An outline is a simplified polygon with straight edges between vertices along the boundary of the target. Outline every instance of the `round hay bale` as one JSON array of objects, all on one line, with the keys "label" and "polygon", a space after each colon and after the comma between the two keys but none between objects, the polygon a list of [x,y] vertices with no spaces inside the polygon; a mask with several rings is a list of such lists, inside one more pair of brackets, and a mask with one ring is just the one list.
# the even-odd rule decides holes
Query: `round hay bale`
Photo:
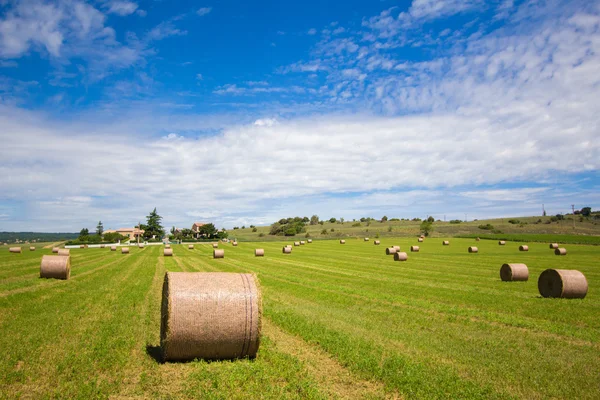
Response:
[{"label": "round hay bale", "polygon": [[555,250],[555,255],[565,255],[567,254],[567,250],[564,248],[558,248],[556,249]]},{"label": "round hay bale", "polygon": [[177,361],[192,360],[197,358],[211,360],[219,359],[252,358],[256,357],[260,342],[262,307],[261,295],[258,283],[254,275],[250,274],[213,272],[206,273],[166,272],[163,286],[161,312],[161,348],[164,361]]},{"label": "round hay bale", "polygon": [[398,251],[400,250],[400,246],[394,245],[396,246],[393,246],[394,250],[395,248],[397,252]]},{"label": "round hay bale", "polygon": [[80,249],[84,249],[86,247],[84,245],[80,245],[79,247]]},{"label": "round hay bale", "polygon": [[477,236],[476,241],[480,241],[480,238],[478,237]]},{"label": "round hay bale", "polygon": [[586,278],[580,271],[575,270],[546,269],[540,276],[538,280],[538,288],[540,293],[543,297],[562,298],[585,298],[588,288],[588,284]]},{"label": "round hay bale", "polygon": [[48,278],[68,280],[70,277],[71,264],[70,261],[70,256],[48,255],[43,255],[40,266],[40,278]]},{"label": "round hay bale", "polygon": [[191,250],[195,249],[194,248],[194,245],[190,245],[192,244],[188,245],[188,249]]},{"label": "round hay bale", "polygon": [[105,246],[106,245],[102,244],[101,243],[100,248],[105,248]]},{"label": "round hay bale", "polygon": [[255,255],[256,257],[260,257],[264,256],[264,249],[255,249]]},{"label": "round hay bale", "polygon": [[443,243],[441,243],[445,246],[448,246],[450,244],[449,241],[443,241]]},{"label": "round hay bale", "polygon": [[145,246],[144,244],[140,244],[139,243],[138,248],[142,249],[146,247]]},{"label": "round hay bale", "polygon": [[294,246],[300,246],[300,242],[294,242]]},{"label": "round hay bale", "polygon": [[529,276],[528,267],[524,264],[516,263],[514,264],[502,264],[500,271],[500,276],[502,281],[527,281]]},{"label": "round hay bale", "polygon": [[224,249],[214,249],[213,252],[213,258],[215,259],[220,258],[224,258]]},{"label": "round hay bale", "polygon": [[412,247],[411,245],[411,249],[410,247],[411,252],[419,252],[420,248],[421,247],[413,245]]},{"label": "round hay bale", "polygon": [[501,246],[506,244],[506,241],[501,240],[497,243],[500,245],[501,245]]},{"label": "round hay bale", "polygon": [[112,251],[116,251],[117,250],[117,246],[111,246],[110,249]]},{"label": "round hay bale", "polygon": [[165,244],[165,248],[167,249],[171,248],[171,245],[169,244]]},{"label": "round hay bale", "polygon": [[527,245],[520,245],[519,247],[519,251],[527,252],[529,249]]},{"label": "round hay bale", "polygon": [[395,247],[388,247],[390,248],[386,248],[386,255],[391,255],[396,253],[397,251]]},{"label": "round hay bale", "polygon": [[37,249],[33,246],[30,246],[29,250],[31,251],[35,251]]},{"label": "round hay bale", "polygon": [[368,242],[369,240],[368,236],[367,238],[366,236],[364,239],[365,242]]},{"label": "round hay bale", "polygon": [[282,250],[282,253],[285,254],[291,254],[292,250],[292,248],[287,246],[284,246]]},{"label": "round hay bale", "polygon": [[394,255],[394,260],[397,261],[407,261],[408,259],[407,253],[403,252],[396,252]]},{"label": "round hay bale", "polygon": [[216,249],[217,247],[218,249],[218,243],[214,243],[213,242],[212,247]]},{"label": "round hay bale", "polygon": [[424,235],[420,235],[419,239],[420,238],[423,239],[426,237]]},{"label": "round hay bale", "polygon": [[129,252],[130,252],[128,247],[125,247],[121,248],[121,253],[124,254],[129,254]]},{"label": "round hay bale", "polygon": [[70,256],[70,249],[59,249],[58,253],[56,253],[60,256]]},{"label": "round hay bale", "polygon": [[468,252],[471,253],[478,253],[478,248],[474,246],[470,246],[468,249]]},{"label": "round hay bale", "polygon": [[237,241],[233,241],[235,242],[232,242],[233,247],[234,246],[238,246],[238,242]]},{"label": "round hay bale", "polygon": [[418,242],[422,242],[425,240],[422,238],[418,238]]},{"label": "round hay bale", "polygon": [[307,242],[308,243],[312,243],[312,239],[308,239]]},{"label": "round hay bale", "polygon": [[9,247],[9,252],[12,253],[20,253],[22,252],[21,247],[11,247],[10,249]]},{"label": "round hay bale", "polygon": [[557,244],[559,243],[550,243],[549,246],[550,249],[557,249],[559,245]]},{"label": "round hay bale", "polygon": [[380,245],[380,240],[374,240],[374,245]]},{"label": "round hay bale", "polygon": [[163,254],[165,257],[169,256],[173,256],[173,249],[165,249],[163,250]]},{"label": "round hay bale", "polygon": [[300,241],[300,245],[305,245],[305,241]]},{"label": "round hay bale", "polygon": [[346,243],[345,240],[340,240],[339,243],[341,244],[345,244]]},{"label": "round hay bale", "polygon": [[59,251],[59,247],[53,247],[52,249],[52,253],[58,253]]}]

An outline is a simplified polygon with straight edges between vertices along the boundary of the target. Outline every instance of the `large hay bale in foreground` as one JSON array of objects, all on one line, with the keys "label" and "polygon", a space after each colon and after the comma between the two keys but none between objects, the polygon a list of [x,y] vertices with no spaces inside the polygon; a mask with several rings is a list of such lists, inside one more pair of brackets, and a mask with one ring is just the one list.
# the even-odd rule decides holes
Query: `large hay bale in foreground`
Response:
[{"label": "large hay bale in foreground", "polygon": [[190,244],[189,246],[188,244],[188,249],[191,250],[195,249],[194,248],[194,245]]},{"label": "large hay bale in foreground", "polygon": [[37,249],[33,246],[30,246],[29,250],[31,251],[35,251]]},{"label": "large hay bale in foreground", "polygon": [[264,256],[264,249],[255,249],[255,255],[256,257],[260,257]]},{"label": "large hay bale in foreground", "polygon": [[70,256],[48,255],[43,255],[40,266],[40,278],[49,278],[66,280],[70,278],[71,263],[70,262]]},{"label": "large hay bale in foreground", "polygon": [[386,248],[386,255],[392,255],[396,253],[397,251],[395,247],[388,247],[390,248]]},{"label": "large hay bale in foreground", "polygon": [[307,242],[308,243],[312,243],[312,239],[308,239]]},{"label": "large hay bale in foreground", "polygon": [[214,249],[213,252],[213,258],[215,259],[220,258],[224,258],[224,249]]},{"label": "large hay bale in foreground", "polygon": [[543,297],[562,298],[585,298],[588,288],[588,284],[586,278],[580,271],[574,270],[546,269],[540,276],[538,280],[538,288],[540,293]]},{"label": "large hay bale in foreground", "polygon": [[497,243],[500,245],[505,245],[506,243],[506,241],[501,240]]},{"label": "large hay bale in foreground", "polygon": [[111,246],[110,249],[112,251],[116,251],[117,250],[117,246]]},{"label": "large hay bale in foreground", "polygon": [[380,245],[380,240],[374,240],[374,245]]},{"label": "large hay bale in foreground", "polygon": [[557,249],[559,245],[557,244],[559,243],[550,243],[549,246],[550,249]]},{"label": "large hay bale in foreground", "polygon": [[60,248],[59,250],[59,247],[53,247],[52,249],[52,253],[56,253],[55,254],[59,252]]},{"label": "large hay bale in foreground", "polygon": [[291,254],[292,250],[292,248],[287,246],[284,246],[282,250],[282,253],[285,254]]},{"label": "large hay bale in foreground", "polygon": [[161,312],[161,348],[164,361],[177,361],[192,360],[197,358],[211,360],[219,359],[254,358],[259,348],[262,311],[261,293],[256,278],[250,274],[212,272],[206,273],[166,272],[163,286]]},{"label": "large hay bale in foreground", "polygon": [[555,255],[565,255],[567,254],[567,250],[564,248],[558,248],[556,249],[555,250]]},{"label": "large hay bale in foreground", "polygon": [[340,240],[339,243],[341,244],[345,244],[346,243],[345,240]]},{"label": "large hay bale in foreground", "polygon": [[70,256],[70,249],[59,249],[58,253],[56,253],[60,256]]},{"label": "large hay bale in foreground", "polygon": [[422,238],[418,238],[418,242],[422,242],[425,240]]},{"label": "large hay bale in foreground", "polygon": [[502,281],[527,281],[529,276],[528,268],[525,264],[519,263],[515,263],[511,264],[502,264],[500,271],[500,276]]},{"label": "large hay bale in foreground", "polygon": [[410,247],[411,252],[419,252],[420,248],[419,246],[414,246],[414,245]]},{"label": "large hay bale in foreground", "polygon": [[396,252],[394,255],[394,260],[397,261],[407,261],[408,258],[407,253],[403,252]]},{"label": "large hay bale in foreground", "polygon": [[365,242],[368,242],[369,240],[368,236],[367,238],[366,236],[364,239]]},{"label": "large hay bale in foreground", "polygon": [[443,243],[441,243],[445,246],[448,246],[450,244],[449,241],[443,241]]},{"label": "large hay bale in foreground", "polygon": [[529,249],[527,245],[520,245],[519,247],[519,251],[527,252]]},{"label": "large hay bale in foreground", "polygon": [[300,246],[300,242],[294,242],[294,246]]},{"label": "large hay bale in foreground", "polygon": [[129,254],[129,252],[130,252],[128,247],[125,247],[121,248],[121,253],[124,254]]},{"label": "large hay bale in foreground", "polygon": [[165,249],[163,250],[163,254],[165,257],[169,256],[173,256],[173,249]]},{"label": "large hay bale in foreground", "polygon": [[478,248],[474,246],[470,246],[468,249],[468,252],[471,253],[478,253]]},{"label": "large hay bale in foreground", "polygon": [[22,252],[21,247],[11,247],[10,249],[9,247],[9,252],[12,253],[20,253]]}]

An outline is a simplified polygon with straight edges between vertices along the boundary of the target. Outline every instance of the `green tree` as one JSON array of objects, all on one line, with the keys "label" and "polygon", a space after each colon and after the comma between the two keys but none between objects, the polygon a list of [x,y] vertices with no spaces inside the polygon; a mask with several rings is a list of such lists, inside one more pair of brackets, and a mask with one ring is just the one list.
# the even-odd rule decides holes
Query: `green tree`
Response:
[{"label": "green tree", "polygon": [[322,229],[321,234],[323,235],[327,235],[328,231],[327,233],[327,229]]},{"label": "green tree", "polygon": [[146,225],[143,226],[144,230],[144,238],[151,239],[154,235],[157,238],[162,238],[165,233],[164,229],[161,224],[162,217],[158,213],[155,207],[154,210],[146,217],[147,221]]},{"label": "green tree", "polygon": [[203,235],[208,238],[215,238],[217,235],[217,228],[211,223],[199,227],[198,231],[200,235]]},{"label": "green tree", "polygon": [[104,231],[102,222],[100,220],[96,228],[96,233],[98,236],[102,236]]},{"label": "green tree", "polygon": [[591,214],[591,207],[583,207],[581,210],[581,214],[586,217],[589,217]]},{"label": "green tree", "polygon": [[89,235],[89,230],[87,228],[83,228],[80,232],[79,236],[79,240],[82,241],[87,240],[87,239]]},{"label": "green tree", "polygon": [[425,236],[429,236],[430,233],[433,232],[433,225],[431,221],[425,220],[420,225],[420,229],[423,235]]},{"label": "green tree", "polygon": [[340,220],[341,224],[344,224],[344,220],[345,221],[343,217],[342,217],[338,220]]},{"label": "green tree", "polygon": [[310,219],[310,225],[315,225],[319,223],[319,219],[318,215],[312,215]]},{"label": "green tree", "polygon": [[427,218],[427,221],[433,223],[435,221],[434,217],[430,216]]},{"label": "green tree", "polygon": [[388,218],[387,216],[383,216],[381,219],[381,222],[385,222],[389,219]]},{"label": "green tree", "polygon": [[329,222],[332,223],[336,223],[336,221],[337,221],[335,217],[333,217],[329,219]]}]

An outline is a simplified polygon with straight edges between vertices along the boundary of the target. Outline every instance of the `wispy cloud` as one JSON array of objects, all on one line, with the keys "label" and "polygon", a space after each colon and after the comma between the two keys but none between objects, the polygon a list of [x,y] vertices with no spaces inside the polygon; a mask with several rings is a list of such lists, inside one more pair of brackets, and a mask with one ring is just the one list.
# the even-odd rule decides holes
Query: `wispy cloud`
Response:
[{"label": "wispy cloud", "polygon": [[204,16],[208,14],[212,11],[212,7],[202,7],[196,11],[196,14],[200,16]]},{"label": "wispy cloud", "polygon": [[108,8],[107,12],[111,14],[116,14],[120,16],[126,16],[134,13],[138,8],[138,4],[134,2],[130,1],[122,1],[118,0],[116,1],[107,1],[105,4]]}]

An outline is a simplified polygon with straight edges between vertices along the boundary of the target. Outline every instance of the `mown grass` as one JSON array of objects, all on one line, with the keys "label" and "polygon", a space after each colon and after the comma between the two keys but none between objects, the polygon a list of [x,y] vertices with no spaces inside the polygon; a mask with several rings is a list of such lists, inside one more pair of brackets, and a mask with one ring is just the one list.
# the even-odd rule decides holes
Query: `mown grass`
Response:
[{"label": "mown grass", "polygon": [[484,234],[478,235],[472,234],[474,235],[464,235],[458,236],[464,238],[471,238],[480,237],[481,239],[492,240],[507,240],[519,242],[535,242],[552,243],[573,244],[577,244],[600,245],[600,236],[571,235],[567,234]]},{"label": "mown grass", "polygon": [[[412,238],[383,238],[380,246],[354,239],[341,246],[337,241],[320,241],[294,248],[291,255],[280,254],[284,242],[240,243],[238,247],[223,244],[226,258],[214,261],[209,244],[196,244],[194,251],[174,244],[174,257],[162,257],[162,246],[133,249],[129,256],[103,249],[72,250],[73,278],[69,281],[41,280],[37,276],[41,254],[50,254],[50,248],[21,254],[0,253],[0,398],[38,397],[51,398],[300,398],[357,397],[336,384],[339,376],[347,376],[366,388],[360,397],[451,398],[597,398],[600,363],[600,301],[595,292],[600,280],[598,246],[568,245],[568,256],[557,258],[545,243],[530,243],[530,252],[519,252],[517,242],[501,246],[491,241],[478,241],[479,254],[466,253],[474,239],[450,239],[451,246],[441,246],[441,239],[426,239],[419,253],[410,253],[408,262],[395,262],[383,252],[388,245],[399,244],[404,252],[417,241]],[[301,358],[282,343],[281,336],[267,330],[256,361],[163,363],[155,362],[160,327],[160,288],[165,271],[223,271],[256,273],[262,285],[265,320],[304,348]],[[537,277],[545,268],[574,268],[585,273],[591,289],[584,300],[543,299],[537,293]],[[525,262],[530,268],[529,282],[509,283],[499,281],[499,267],[506,262]],[[309,365],[310,354],[332,360],[319,366]],[[267,256],[256,258],[253,249],[264,248]]]}]

